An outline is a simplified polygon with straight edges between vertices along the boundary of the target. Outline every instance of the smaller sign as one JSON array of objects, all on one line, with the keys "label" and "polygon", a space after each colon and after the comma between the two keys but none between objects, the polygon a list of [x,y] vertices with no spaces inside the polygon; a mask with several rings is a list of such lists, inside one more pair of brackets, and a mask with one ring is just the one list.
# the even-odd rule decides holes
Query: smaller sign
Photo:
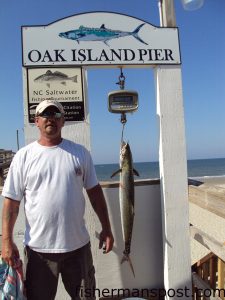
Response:
[{"label": "smaller sign", "polygon": [[83,87],[82,82],[82,72],[81,68],[37,68],[33,69],[27,69],[28,89],[27,87],[28,97],[28,113],[29,123],[34,123],[34,120],[36,107],[41,101],[49,99],[53,99],[59,101],[63,105],[65,112],[65,121],[84,121],[85,117],[84,108]]}]

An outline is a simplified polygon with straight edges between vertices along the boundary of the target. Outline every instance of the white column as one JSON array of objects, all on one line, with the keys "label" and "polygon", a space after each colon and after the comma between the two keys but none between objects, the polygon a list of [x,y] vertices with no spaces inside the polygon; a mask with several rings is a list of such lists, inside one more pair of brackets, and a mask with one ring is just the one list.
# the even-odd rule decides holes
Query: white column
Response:
[{"label": "white column", "polygon": [[[160,133],[160,146],[159,155],[161,188],[161,196],[163,227],[164,268],[164,285],[166,290],[173,289],[175,290],[180,289],[180,293],[184,293],[182,299],[191,299],[186,296],[191,294],[191,265],[190,252],[189,229],[188,206],[187,172],[186,151],[182,92],[181,70],[180,66],[164,66],[155,68],[155,78],[157,98],[157,113],[159,117]],[[181,299],[178,293],[173,297],[173,291],[171,290],[169,295],[174,299]]]}]

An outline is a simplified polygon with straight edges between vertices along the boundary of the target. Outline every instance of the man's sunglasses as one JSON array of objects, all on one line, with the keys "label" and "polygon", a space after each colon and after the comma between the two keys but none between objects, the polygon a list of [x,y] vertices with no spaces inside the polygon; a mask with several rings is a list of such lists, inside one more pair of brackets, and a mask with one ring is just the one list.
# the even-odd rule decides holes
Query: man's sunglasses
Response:
[{"label": "man's sunglasses", "polygon": [[41,113],[37,116],[39,116],[43,118],[50,118],[55,117],[53,118],[60,119],[63,115],[63,114],[59,112],[50,112],[46,111],[46,112]]}]

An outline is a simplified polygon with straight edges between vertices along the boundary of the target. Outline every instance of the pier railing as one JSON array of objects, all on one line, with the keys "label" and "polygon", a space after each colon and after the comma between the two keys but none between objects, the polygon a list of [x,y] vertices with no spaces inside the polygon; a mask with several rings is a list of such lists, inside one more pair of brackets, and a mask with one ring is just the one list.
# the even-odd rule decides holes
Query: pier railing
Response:
[{"label": "pier railing", "polygon": [[192,263],[194,299],[225,299],[225,228],[225,186],[220,186],[205,184],[195,181],[189,182],[190,224],[190,233],[192,240],[194,243],[192,256],[194,260]]},{"label": "pier railing", "polygon": [[4,181],[7,175],[8,171],[10,165],[12,160],[15,153],[13,151],[9,150],[4,150],[0,149],[0,187],[2,187],[4,183]]}]

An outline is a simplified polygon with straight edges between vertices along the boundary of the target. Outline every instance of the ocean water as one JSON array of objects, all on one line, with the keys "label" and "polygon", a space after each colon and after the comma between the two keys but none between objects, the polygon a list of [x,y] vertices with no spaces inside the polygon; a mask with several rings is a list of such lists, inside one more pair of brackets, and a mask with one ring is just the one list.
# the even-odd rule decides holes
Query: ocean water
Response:
[{"label": "ocean water", "polygon": [[[187,161],[188,177],[218,176],[225,176],[225,158],[220,158],[216,159],[203,159],[189,160]],[[139,163],[134,163],[134,167],[138,172],[140,176],[134,178],[140,179],[159,178],[159,162],[137,162]],[[119,180],[119,175],[115,175],[112,179],[111,176],[115,171],[119,169],[119,164],[99,164],[94,166],[97,174],[98,180],[103,181],[111,181],[111,180],[115,181]],[[173,167],[176,168],[176,166]]]}]

